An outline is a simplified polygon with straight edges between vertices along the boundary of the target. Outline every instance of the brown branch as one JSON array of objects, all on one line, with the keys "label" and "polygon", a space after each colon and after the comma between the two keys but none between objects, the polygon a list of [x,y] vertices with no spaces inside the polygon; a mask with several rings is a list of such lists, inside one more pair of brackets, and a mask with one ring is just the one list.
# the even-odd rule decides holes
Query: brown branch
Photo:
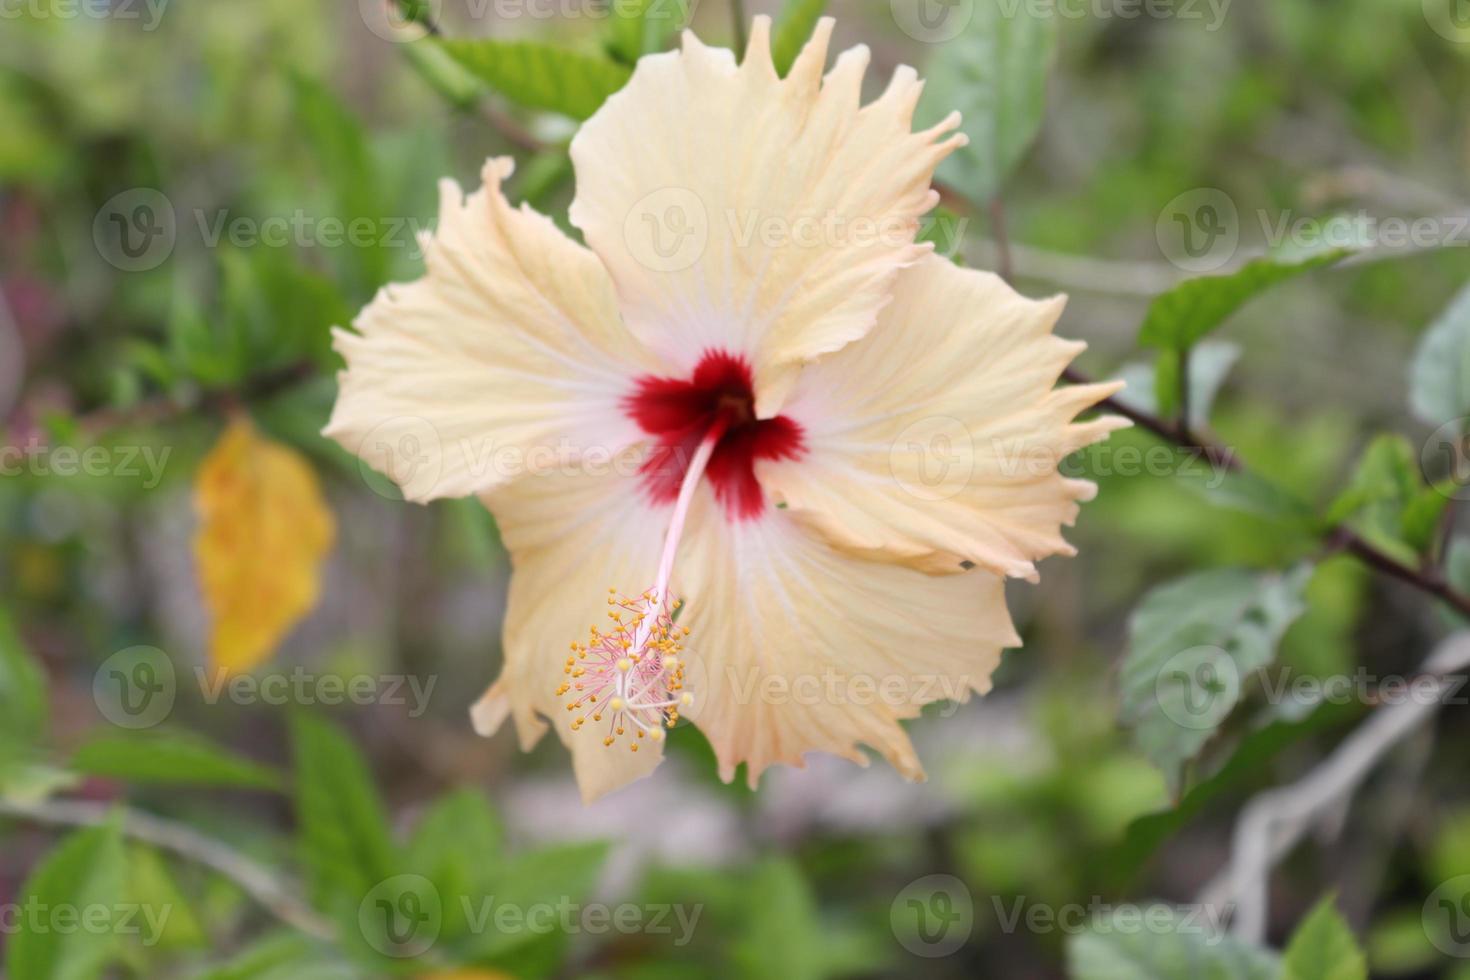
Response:
[{"label": "brown branch", "polygon": [[309,362],[298,362],[282,369],[261,374],[249,380],[238,389],[208,389],[193,403],[185,403],[163,396],[150,398],[124,409],[106,408],[90,412],[77,418],[77,429],[91,438],[117,428],[163,423],[193,412],[223,412],[247,403],[266,399],[280,393],[313,376],[316,370]]},{"label": "brown branch", "polygon": [[[1426,570],[1407,565],[1377,547],[1346,525],[1338,525],[1327,530],[1324,536],[1330,548],[1351,554],[1372,569],[1388,577],[1396,579],[1445,602],[1465,616],[1470,617],[1470,597],[1452,588],[1437,568]],[[1234,472],[1244,472],[1244,466],[1231,449],[1184,431],[1177,425],[1111,397],[1098,403],[1098,407],[1126,418],[1165,441],[1200,453],[1211,463]],[[1064,379],[1073,384],[1089,384],[1092,379],[1070,366],[1063,373]]]}]

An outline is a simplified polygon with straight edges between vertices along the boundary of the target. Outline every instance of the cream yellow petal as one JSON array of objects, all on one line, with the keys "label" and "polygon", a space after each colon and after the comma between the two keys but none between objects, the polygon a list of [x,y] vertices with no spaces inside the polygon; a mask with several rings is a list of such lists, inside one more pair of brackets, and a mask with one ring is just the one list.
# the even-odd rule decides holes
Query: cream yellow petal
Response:
[{"label": "cream yellow petal", "polygon": [[511,173],[511,160],[495,159],[484,168],[485,187],[466,198],[452,181],[443,181],[438,231],[426,244],[426,276],[412,283],[386,286],[354,322],[355,332],[335,330],[335,346],[348,365],[339,375],[340,393],[326,433],[400,485],[408,499],[419,501],[480,493],[527,473],[566,465],[586,452],[613,454],[637,437],[636,428],[618,408],[633,376],[651,367],[620,321],[610,278],[595,254],[566,237],[551,221],[525,207],[513,209],[500,192],[500,181]]},{"label": "cream yellow petal", "polygon": [[786,412],[802,424],[809,453],[797,461],[761,464],[758,471],[763,487],[855,554],[907,563],[932,573],[959,571],[964,560],[1003,575],[1035,579],[1034,561],[1049,555],[1074,553],[1060,533],[1096,490],[1092,482],[1065,477],[1058,468],[1068,455],[1128,423],[1108,416],[1077,424],[1074,416],[1120,388],[1120,383],[1054,388],[1060,373],[1084,346],[1052,335],[1064,299],[1027,300],[991,273],[964,269],[932,256],[899,274],[892,301],[869,336],[805,369]]},{"label": "cream yellow petal", "polygon": [[532,475],[482,498],[497,518],[513,566],[504,635],[504,667],[499,678],[471,714],[477,731],[490,736],[507,715],[514,718],[523,749],[531,749],[545,732],[548,721],[572,754],[576,777],[585,800],[590,801],[652,771],[662,757],[662,746],[644,739],[634,753],[627,738],[605,747],[608,723],[588,721],[580,731],[572,731],[564,697],[557,697],[571,641],[587,641],[589,626],[607,627],[609,589],[636,596],[652,585],[670,507],[648,503],[627,457],[604,470]]},{"label": "cream yellow petal", "polygon": [[864,46],[845,51],[823,78],[832,21],[824,19],[784,80],[771,64],[768,18],[758,17],[742,64],[728,50],[708,48],[687,32],[681,50],[642,58],[629,83],[585,123],[570,146],[578,187],[569,215],[611,271],[628,326],[651,348],[682,373],[711,347],[747,357],[756,370],[758,415],[775,415],[800,363],[859,338],[871,328],[897,271],[929,250],[914,242],[920,216],[938,201],[929,184],[934,168],[964,137],[949,134],[958,123],[957,115],[928,131],[912,132],[912,117],[922,86],[911,68],[899,68],[883,95],[863,106],[860,87],[870,55]]},{"label": "cream yellow petal", "polygon": [[779,762],[800,766],[805,752],[824,751],[867,764],[859,745],[872,746],[907,778],[922,778],[923,771],[899,719],[915,717],[923,704],[944,699],[964,701],[971,691],[986,693],[1003,648],[1020,645],[1005,605],[1003,579],[977,569],[965,575],[934,577],[897,564],[869,562],[834,548],[790,511],[773,510],[755,521],[727,522],[706,492],[700,510],[693,514],[678,566],[686,607],[680,622],[692,628],[689,646],[696,702],[688,713],[714,746],[723,779],[730,780],[742,762],[752,787],[765,767]]}]

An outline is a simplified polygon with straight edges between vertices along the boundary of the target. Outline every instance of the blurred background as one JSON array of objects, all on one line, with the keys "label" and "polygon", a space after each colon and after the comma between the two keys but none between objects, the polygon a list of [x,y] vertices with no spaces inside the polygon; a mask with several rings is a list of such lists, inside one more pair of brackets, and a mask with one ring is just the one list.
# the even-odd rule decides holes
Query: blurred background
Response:
[{"label": "blurred background", "polygon": [[[1470,7],[1461,0],[1055,0],[832,0],[837,48],[868,44],[875,93],[899,63],[933,76],[922,112],[964,111],[974,150],[942,171],[944,203],[924,233],[957,262],[1009,272],[1027,295],[1070,294],[1060,333],[1088,341],[1080,371],[1133,381],[1125,406],[1165,423],[1167,440],[1138,427],[1067,464],[1102,487],[1069,536],[1081,552],[1011,591],[1024,649],[1008,653],[989,697],[933,707],[910,726],[929,782],[825,758],[765,775],[758,792],[720,783],[703,737],[683,729],[653,778],[584,808],[555,739],[522,756],[511,733],[477,739],[466,710],[497,672],[508,565],[491,517],[474,501],[413,505],[320,434],[336,391],[328,328],[348,322],[380,285],[421,274],[415,231],[433,228],[438,177],[474,186],[487,155],[517,158],[508,193],[565,224],[574,182],[565,144],[641,53],[668,48],[685,22],[709,43],[729,44],[755,13],[776,15],[779,37],[805,38],[822,2],[463,0],[307,4],[282,0],[0,0],[0,924],[9,977],[841,977],[1470,977],[1470,715],[1455,695],[1470,557],[1454,529],[1469,373],[1470,133]],[[1264,831],[1265,886],[1231,887],[1264,792],[1317,774],[1333,784]],[[304,523],[326,532],[308,574],[228,563]],[[1161,662],[1203,647],[1206,706],[1183,723],[1160,693]],[[300,611],[210,607],[223,579],[265,594],[275,571]],[[259,634],[249,671],[227,683],[218,674],[222,621]],[[206,462],[235,471],[236,498],[209,490]],[[1174,426],[1181,352],[1189,426]],[[1225,456],[1246,461],[1251,478],[1225,473]],[[1418,678],[1422,697],[1386,691]]]}]

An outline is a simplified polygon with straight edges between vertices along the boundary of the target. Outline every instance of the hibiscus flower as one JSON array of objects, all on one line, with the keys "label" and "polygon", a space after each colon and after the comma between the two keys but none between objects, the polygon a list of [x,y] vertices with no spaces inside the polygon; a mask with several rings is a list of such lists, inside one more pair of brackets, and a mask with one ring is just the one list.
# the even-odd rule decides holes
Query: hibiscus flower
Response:
[{"label": "hibiscus flower", "polygon": [[874,101],[861,103],[867,48],[846,50],[824,74],[832,22],[824,19],[784,79],[772,66],[768,18],[756,18],[744,60],[685,35],[681,50],[648,56],[571,142],[577,192],[569,214],[586,247],[525,206],[512,209],[500,190],[512,162],[492,159],[470,197],[447,180],[423,279],[385,288],[335,344],[347,363],[328,434],[399,484],[409,500],[477,496],[494,513],[513,561],[501,674],[472,714],[486,736],[511,716],[527,750],[553,725],[570,752],[587,800],[647,773],[661,760],[666,729],[691,718],[709,740],[727,782],[743,762],[752,786],[766,766],[826,750],[865,764],[870,745],[910,779],[923,772],[901,724],[928,702],[986,692],[1003,648],[1019,645],[1003,596],[1006,577],[1036,578],[1036,560],[1073,551],[1060,534],[1095,487],[1057,471],[1063,458],[1125,423],[1113,418],[1073,421],[1118,385],[1054,386],[1083,345],[1052,336],[1064,299],[1026,300],[991,273],[958,268],[915,241],[921,216],[936,205],[933,168],[962,141],[956,113],[930,129],[912,131],[922,83],[904,66]]}]

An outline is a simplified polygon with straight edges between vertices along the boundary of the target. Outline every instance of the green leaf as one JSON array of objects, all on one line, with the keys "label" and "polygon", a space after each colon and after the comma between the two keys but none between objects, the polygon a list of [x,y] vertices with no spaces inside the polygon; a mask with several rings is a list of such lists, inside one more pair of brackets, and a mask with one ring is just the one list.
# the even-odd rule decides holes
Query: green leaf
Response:
[{"label": "green leaf", "polygon": [[621,88],[632,74],[629,67],[605,58],[534,41],[508,41],[478,38],[436,40],[450,56],[502,95],[524,106],[552,111],[580,120],[585,119],[598,109],[606,98]]},{"label": "green leaf", "polygon": [[1290,255],[1278,254],[1255,259],[1233,273],[1187,279],[1154,299],[1148,310],[1138,336],[1138,344],[1173,351],[1190,348],[1218,327],[1248,301],[1273,286],[1312,270],[1333,264],[1353,253],[1348,247]]},{"label": "green leaf", "polygon": [[749,900],[745,915],[745,929],[738,942],[735,953],[742,977],[756,978],[779,976],[793,980],[819,980],[825,975],[822,930],[813,896],[795,864],[785,858],[763,862],[755,870],[747,892]]},{"label": "green leaf", "polygon": [[1413,356],[1409,372],[1410,408],[1417,419],[1435,427],[1470,414],[1470,286],[1466,286],[1422,335]]},{"label": "green leaf", "polygon": [[[324,182],[333,192],[336,218],[350,227],[354,222],[371,222],[374,229],[382,231],[384,193],[376,166],[361,121],[324,85],[298,73],[291,76],[296,111],[308,146]],[[345,252],[354,258],[348,270],[351,274],[353,294],[365,299],[387,280],[388,256],[379,233],[347,245]]]},{"label": "green leaf", "polygon": [[818,21],[825,11],[827,0],[786,0],[777,19],[772,44],[772,57],[779,76],[785,77],[803,47],[812,35]]},{"label": "green leaf", "polygon": [[445,919],[442,931],[448,939],[468,932],[463,899],[477,901],[494,890],[494,877],[504,864],[502,825],[484,795],[474,790],[463,789],[441,797],[421,818],[406,849],[407,868],[410,872],[424,876],[432,881],[442,897]]},{"label": "green leaf", "polygon": [[285,787],[284,777],[274,770],[237,754],[197,734],[176,731],[155,730],[144,732],[103,732],[83,744],[72,758],[70,765],[73,770],[89,775],[140,783],[185,784],[282,791]]},{"label": "green leaf", "polygon": [[1177,910],[1165,905],[1146,907],[1125,907],[1092,922],[1087,930],[1070,938],[1067,947],[1068,976],[1073,980],[1278,980],[1280,967],[1274,955],[1215,932],[1198,909]]},{"label": "green leaf", "polygon": [[1411,565],[1433,545],[1441,516],[1454,487],[1425,486],[1414,446],[1402,435],[1389,434],[1376,437],[1364,451],[1348,484],[1328,508],[1325,520],[1329,526],[1349,523],[1373,543]]},{"label": "green leaf", "polygon": [[[117,821],[73,834],[47,855],[13,899],[19,908],[14,932],[9,938],[7,969],[10,980],[95,980],[118,954],[120,934],[114,929],[81,929],[82,918],[90,909],[105,908],[110,915],[126,898],[126,858]],[[70,926],[63,923],[58,916],[70,916]]]},{"label": "green leaf", "polygon": [[[1189,358],[1190,406],[1188,415],[1191,425],[1199,425],[1208,421],[1214,401],[1226,378],[1241,354],[1240,346],[1226,341],[1204,341],[1191,349]],[[1177,352],[1163,351],[1156,360],[1154,383],[1156,413],[1171,418],[1178,411],[1179,375],[1179,358]]]},{"label": "green leaf", "polygon": [[957,150],[941,164],[937,173],[973,202],[983,205],[995,196],[1034,139],[1044,116],[1047,76],[1055,55],[1058,18],[1030,3],[1009,7],[1000,0],[979,0],[965,29],[957,36],[936,45],[927,66],[924,102],[927,117],[936,121],[953,110],[960,110],[969,144]]},{"label": "green leaf", "polygon": [[692,0],[622,0],[612,4],[607,49],[612,56],[624,64],[633,65],[641,55],[662,49],[670,35],[680,27],[688,23],[690,16],[689,5]]},{"label": "green leaf", "polygon": [[1182,785],[1183,765],[1195,758],[1237,704],[1248,676],[1274,662],[1277,646],[1286,629],[1305,609],[1303,593],[1314,569],[1303,564],[1283,574],[1224,569],[1196,573],[1154,588],[1142,601],[1129,620],[1129,648],[1121,670],[1122,695],[1120,721],[1133,729],[1134,742],[1162,771],[1175,796]]},{"label": "green leaf", "polygon": [[1394,433],[1375,437],[1361,455],[1349,484],[1329,507],[1326,519],[1330,524],[1342,523],[1366,507],[1384,503],[1402,503],[1419,492],[1423,485],[1413,447],[1405,437]]},{"label": "green leaf", "polygon": [[1334,906],[1335,896],[1329,895],[1323,899],[1297,928],[1284,954],[1282,980],[1367,980],[1368,974],[1365,956],[1359,947],[1353,934]]},{"label": "green leaf", "polygon": [[47,726],[48,706],[45,676],[39,664],[29,655],[5,607],[0,607],[0,739],[13,739],[23,744],[34,743],[44,735]]},{"label": "green leaf", "polygon": [[323,910],[355,913],[359,905],[375,886],[397,873],[397,854],[386,814],[363,757],[343,733],[325,721],[305,713],[294,714],[291,727],[296,760],[295,791],[300,852],[307,869],[314,901]]},{"label": "green leaf", "polygon": [[137,937],[145,948],[171,950],[208,947],[209,939],[195,914],[193,904],[180,890],[163,858],[151,848],[135,845],[127,848],[127,885],[129,900],[141,909],[135,923],[140,931]]}]

